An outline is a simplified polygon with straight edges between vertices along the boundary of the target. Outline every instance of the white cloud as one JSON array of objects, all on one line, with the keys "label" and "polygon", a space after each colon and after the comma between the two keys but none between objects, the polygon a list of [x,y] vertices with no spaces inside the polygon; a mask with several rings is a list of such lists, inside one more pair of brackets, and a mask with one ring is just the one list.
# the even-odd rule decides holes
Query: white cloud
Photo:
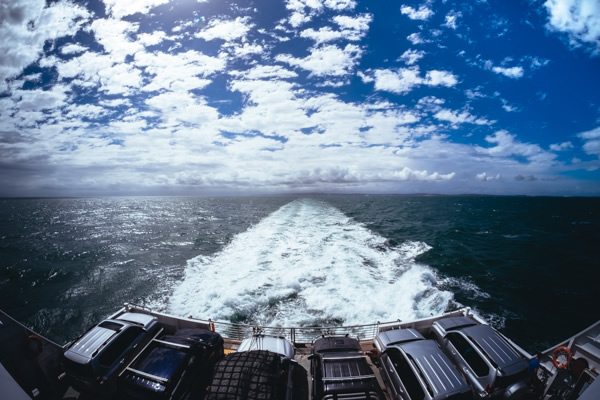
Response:
[{"label": "white cloud", "polygon": [[[165,92],[157,95],[146,100],[146,104],[159,112],[162,117],[165,127],[178,127],[183,123],[190,124],[196,128],[207,126],[215,122],[218,118],[218,111],[212,107],[206,105],[203,99],[194,97],[190,93],[174,92]],[[211,143],[214,137],[208,133],[212,131],[208,129],[202,131],[202,141],[206,143]]]},{"label": "white cloud", "polygon": [[440,86],[451,87],[455,86],[458,82],[454,74],[447,71],[432,70],[427,72],[425,77],[424,84],[431,86]]},{"label": "white cloud", "polygon": [[357,41],[362,39],[367,34],[372,17],[370,14],[364,14],[357,17],[341,16],[334,16],[333,21],[342,29],[338,31],[334,30],[330,27],[321,27],[318,31],[311,28],[304,30],[300,33],[301,37],[312,39],[318,44],[329,42],[341,39],[353,41]]},{"label": "white cloud", "polygon": [[61,78],[72,78],[79,77],[85,81],[97,82],[98,74],[101,70],[110,68],[112,66],[113,62],[109,56],[88,51],[67,61],[59,61],[54,58],[46,58],[40,63],[44,67],[49,67],[56,66],[58,73]]},{"label": "white cloud", "polygon": [[375,79],[375,89],[394,93],[403,94],[410,92],[414,87],[420,85],[423,80],[419,76],[419,71],[415,68],[410,69],[406,68],[403,68],[396,71],[388,70],[376,70],[374,75]]},{"label": "white cloud", "polygon": [[418,170],[413,170],[405,166],[402,170],[392,171],[392,177],[397,180],[404,181],[423,181],[452,180],[456,175],[454,172],[446,174],[442,174],[435,172],[429,174],[427,170],[417,171]]},{"label": "white cloud", "polygon": [[144,91],[155,91],[167,89],[174,90],[182,89],[189,90],[198,89],[204,87],[211,82],[206,79],[199,79],[199,77],[206,78],[219,71],[224,70],[226,65],[223,59],[209,56],[190,50],[184,53],[172,54],[159,52],[155,53],[139,52],[135,57],[135,65],[140,68],[143,68],[146,73],[151,75],[147,84],[141,88]]},{"label": "white cloud", "polygon": [[209,22],[206,28],[202,29],[194,35],[208,41],[216,39],[221,39],[227,41],[231,41],[244,38],[248,32],[253,26],[250,22],[250,17],[238,17],[234,20],[220,20],[216,19]]},{"label": "white cloud", "polygon": [[412,65],[416,63],[425,56],[425,52],[411,49],[408,49],[401,55],[399,59],[404,62],[408,65]]},{"label": "white cloud", "polygon": [[434,14],[432,10],[425,5],[421,5],[418,10],[410,6],[403,5],[400,10],[402,14],[407,15],[410,19],[417,20],[427,20]]},{"label": "white cloud", "polygon": [[420,75],[420,70],[416,67],[410,68],[400,68],[396,70],[375,70],[374,74],[375,84],[375,90],[381,90],[388,91],[393,93],[404,94],[411,91],[415,87],[420,85],[453,87],[458,83],[457,79],[451,72],[434,70],[427,72],[424,79]]},{"label": "white cloud", "polygon": [[324,7],[320,0],[286,0],[286,8],[292,11],[292,14],[288,17],[288,22],[292,27],[296,28],[305,23],[311,20],[313,16],[321,12]]},{"label": "white cloud", "polygon": [[51,41],[64,36],[73,35],[90,19],[90,13],[82,7],[67,2],[55,3],[45,8],[45,0],[12,0],[3,2],[0,8],[0,73],[0,84],[4,83],[5,79],[10,79],[20,74],[25,67],[38,59],[42,53],[45,41]]},{"label": "white cloud", "polygon": [[101,90],[110,95],[117,94],[123,94],[127,95],[138,90],[141,85],[142,80],[141,71],[132,65],[124,63],[113,64],[110,69],[103,69],[97,72],[101,86]]},{"label": "white cloud", "polygon": [[589,140],[600,139],[600,127],[599,127],[592,130],[584,132],[577,134],[577,136],[583,139]]},{"label": "white cloud", "polygon": [[549,14],[549,20],[547,26],[550,30],[566,33],[572,46],[578,47],[582,45],[586,45],[590,46],[594,55],[600,54],[600,2],[597,0],[548,0],[544,4]]},{"label": "white cloud", "polygon": [[514,61],[511,57],[507,57],[502,61],[500,66],[497,66],[490,60],[483,61],[482,64],[484,69],[489,70],[497,74],[503,75],[509,78],[514,79],[518,79],[524,77],[524,69],[522,66],[518,66],[508,67],[507,65]]},{"label": "white cloud", "polygon": [[582,138],[585,142],[583,146],[584,151],[588,154],[598,156],[600,159],[600,127],[599,127],[592,130],[584,132],[577,134],[578,137]]},{"label": "white cloud", "polygon": [[407,35],[407,40],[408,40],[414,45],[429,43],[431,42],[430,40],[426,39],[423,38],[420,33],[413,33],[408,36]]},{"label": "white cloud", "polygon": [[494,66],[491,70],[497,74],[501,74],[505,76],[513,79],[517,79],[523,77],[524,73],[523,68],[519,66],[507,68],[506,67],[502,67]]},{"label": "white cloud", "polygon": [[324,3],[325,6],[331,9],[340,11],[345,10],[351,10],[355,8],[356,6],[356,1],[354,0],[325,0]]},{"label": "white cloud", "polygon": [[569,141],[567,142],[559,143],[550,145],[550,149],[553,151],[564,151],[573,148],[573,144]]},{"label": "white cloud", "polygon": [[286,0],[286,8],[291,11],[291,15],[287,18],[287,22],[293,27],[296,28],[309,21],[314,17],[320,14],[327,8],[337,11],[351,10],[356,7],[356,1],[352,0]]},{"label": "white cloud", "polygon": [[357,41],[363,38],[366,34],[369,29],[369,25],[373,19],[372,15],[368,14],[362,14],[355,17],[340,15],[333,17],[334,22],[339,25],[347,40]]},{"label": "white cloud", "polygon": [[320,44],[328,42],[337,40],[343,37],[342,31],[335,31],[328,27],[323,27],[316,31],[311,28],[305,30],[300,33],[300,37],[307,38],[313,40],[317,43],[315,44]]},{"label": "white cloud", "polygon": [[288,79],[297,77],[297,74],[280,66],[272,65],[261,65],[253,68],[249,70],[243,71],[234,71],[230,72],[233,76],[238,77],[242,77],[248,80],[275,79]]},{"label": "white cloud", "polygon": [[170,0],[125,0],[127,1],[119,0],[104,0],[104,4],[106,5],[106,11],[114,18],[120,19],[125,16],[132,15],[138,13],[146,14],[151,9],[157,6],[168,3]]},{"label": "white cloud", "polygon": [[502,98],[501,97],[502,107],[506,112],[520,112],[521,110],[519,107],[509,104],[508,101]]},{"label": "white cloud", "polygon": [[151,46],[156,45],[160,43],[167,38],[166,33],[162,31],[155,31],[150,34],[146,33],[139,34],[138,37],[138,41],[147,47],[147,46]]},{"label": "white cloud", "polygon": [[549,162],[557,158],[554,154],[546,152],[537,144],[524,143],[516,140],[516,136],[504,130],[500,130],[491,135],[486,136],[485,140],[489,143],[496,145],[489,148],[476,147],[479,152],[495,157],[506,157],[517,156],[526,158],[530,161],[545,162]]},{"label": "white cloud", "polygon": [[264,54],[265,50],[262,45],[254,44],[244,43],[238,46],[233,46],[234,55],[239,58],[247,57],[253,55],[259,55]]},{"label": "white cloud", "polygon": [[31,90],[17,90],[13,92],[12,97],[17,103],[16,107],[20,110],[25,111],[39,111],[53,109],[64,105],[67,98],[66,92],[68,89],[64,86],[60,86],[56,85],[52,90],[46,91],[41,89]]},{"label": "white cloud", "polygon": [[117,62],[123,62],[128,55],[132,55],[145,49],[142,44],[133,40],[133,34],[138,31],[140,25],[125,21],[110,19],[97,19],[92,23],[91,27],[97,40],[104,48],[109,55]]},{"label": "white cloud", "polygon": [[498,181],[502,179],[501,175],[499,174],[494,175],[496,176],[487,175],[487,173],[485,172],[483,172],[476,175],[476,179],[482,181],[486,182],[489,181]]},{"label": "white cloud", "polygon": [[460,124],[467,123],[479,125],[490,125],[494,122],[488,120],[484,118],[478,118],[472,115],[466,111],[461,112],[444,109],[438,111],[434,116],[437,120],[447,121],[453,124]]},{"label": "white cloud", "polygon": [[61,47],[60,50],[61,54],[65,55],[69,55],[77,53],[82,53],[88,50],[88,48],[84,46],[77,44],[70,43]]},{"label": "white cloud", "polygon": [[457,29],[457,24],[458,18],[462,17],[462,13],[461,12],[451,11],[445,17],[445,23],[442,25],[444,26],[451,29]]},{"label": "white cloud", "polygon": [[343,49],[333,45],[329,45],[312,49],[311,55],[301,59],[286,54],[278,55],[275,60],[282,62],[310,71],[313,76],[343,76],[349,74],[356,64],[363,52],[357,45],[349,44]]},{"label": "white cloud", "polygon": [[357,74],[358,77],[360,77],[363,83],[371,83],[375,81],[375,78],[372,76],[365,73],[361,71],[358,71]]}]

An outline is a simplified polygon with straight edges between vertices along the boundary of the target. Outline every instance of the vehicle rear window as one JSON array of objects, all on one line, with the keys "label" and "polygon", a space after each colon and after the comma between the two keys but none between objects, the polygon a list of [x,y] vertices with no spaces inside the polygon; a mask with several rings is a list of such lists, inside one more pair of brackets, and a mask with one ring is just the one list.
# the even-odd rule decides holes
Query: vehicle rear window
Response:
[{"label": "vehicle rear window", "polygon": [[144,332],[142,328],[136,327],[129,327],[110,343],[107,346],[100,356],[99,363],[104,366],[111,366],[140,335]]},{"label": "vehicle rear window", "polygon": [[410,362],[397,350],[392,348],[387,350],[389,357],[397,372],[399,377],[412,400],[424,399],[425,395],[419,381],[408,363]]},{"label": "vehicle rear window", "polygon": [[144,352],[133,367],[138,370],[166,379],[170,379],[182,364],[186,357],[186,351],[182,349],[175,349],[162,344],[155,344]]},{"label": "vehicle rear window", "polygon": [[98,326],[100,327],[116,331],[118,331],[124,326],[121,324],[109,321],[104,321]]},{"label": "vehicle rear window", "polygon": [[489,367],[477,352],[465,338],[460,333],[449,333],[447,337],[454,347],[475,373],[478,377],[487,376],[489,373]]}]

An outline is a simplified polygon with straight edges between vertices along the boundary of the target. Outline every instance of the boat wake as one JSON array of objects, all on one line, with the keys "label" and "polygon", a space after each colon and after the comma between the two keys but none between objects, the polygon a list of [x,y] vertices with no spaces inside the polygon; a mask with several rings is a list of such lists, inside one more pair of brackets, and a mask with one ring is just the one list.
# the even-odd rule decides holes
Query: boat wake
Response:
[{"label": "boat wake", "polygon": [[431,249],[427,244],[420,242],[406,242],[397,247],[391,247],[384,238],[372,232],[327,203],[312,199],[299,199],[285,205],[246,231],[237,235],[218,253],[208,256],[200,256],[188,261],[183,281],[175,288],[167,307],[169,312],[178,315],[226,321],[276,326],[350,325],[401,319],[406,320],[441,314],[453,300],[453,293],[436,288],[437,277],[434,270],[415,261],[416,257]]}]

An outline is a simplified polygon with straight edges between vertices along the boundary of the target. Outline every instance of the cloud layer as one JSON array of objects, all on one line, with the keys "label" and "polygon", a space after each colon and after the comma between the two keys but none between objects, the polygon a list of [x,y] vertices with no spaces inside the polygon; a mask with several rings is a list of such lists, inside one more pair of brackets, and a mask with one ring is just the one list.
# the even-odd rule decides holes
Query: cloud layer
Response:
[{"label": "cloud layer", "polygon": [[[537,85],[548,73],[566,74],[551,53],[537,53],[536,47],[523,47],[513,53],[504,44],[512,30],[535,28],[541,39],[551,34],[568,36],[570,45],[558,50],[563,59],[582,51],[591,66],[598,59],[599,7],[594,1],[548,1],[524,20],[519,15],[500,15],[487,4],[367,4],[351,0],[290,0],[270,6],[222,1],[190,1],[176,0],[128,1],[104,0],[103,7],[88,8],[72,1],[14,0],[0,7],[0,196],[47,195],[164,194],[323,192],[548,194],[600,194],[596,171],[600,165],[599,91],[581,92],[578,101],[587,105],[588,114],[573,117],[578,121],[568,128],[549,107],[566,107],[559,88]],[[493,15],[494,24],[477,23],[477,15]],[[600,90],[598,80],[586,84]]]}]

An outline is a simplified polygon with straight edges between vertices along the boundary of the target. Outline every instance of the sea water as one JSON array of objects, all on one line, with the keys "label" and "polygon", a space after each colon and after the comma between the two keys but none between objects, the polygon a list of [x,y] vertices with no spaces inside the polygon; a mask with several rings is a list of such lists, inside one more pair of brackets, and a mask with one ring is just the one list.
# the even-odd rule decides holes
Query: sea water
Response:
[{"label": "sea water", "polygon": [[338,195],[330,196],[218,197],[147,197],[76,199],[0,199],[0,308],[60,344],[69,341],[128,301],[182,316],[274,326],[300,326],[358,324],[422,318],[466,305],[531,352],[543,350],[600,318],[597,295],[600,248],[600,199],[461,196],[386,196]]}]

